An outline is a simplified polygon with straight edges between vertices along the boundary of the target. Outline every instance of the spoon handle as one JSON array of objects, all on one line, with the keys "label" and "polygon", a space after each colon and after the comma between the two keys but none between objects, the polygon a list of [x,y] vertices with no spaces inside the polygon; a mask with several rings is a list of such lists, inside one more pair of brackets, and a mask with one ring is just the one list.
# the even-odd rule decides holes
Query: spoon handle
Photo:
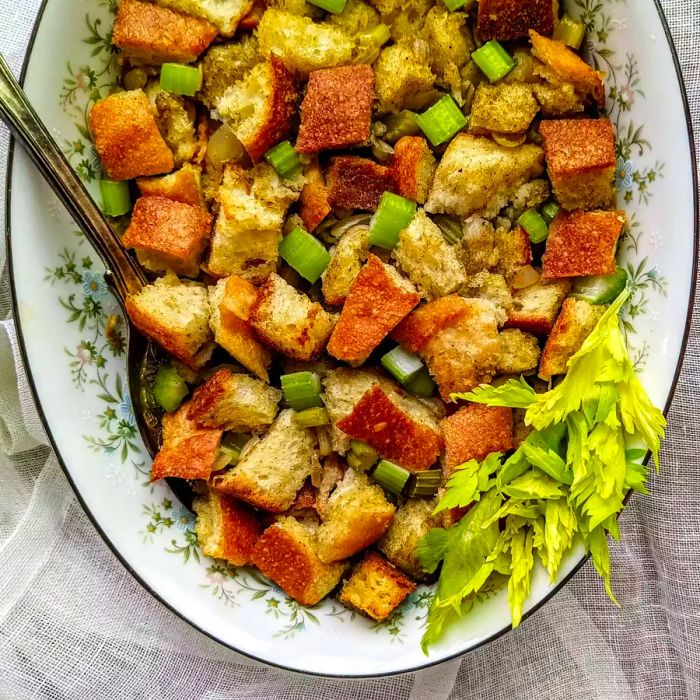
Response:
[{"label": "spoon handle", "polygon": [[74,171],[32,106],[0,53],[0,117],[7,125],[13,135],[20,143],[96,251],[107,269],[106,279],[111,285],[122,305],[127,296],[139,292],[148,281],[140,267],[123,247],[119,238]]}]

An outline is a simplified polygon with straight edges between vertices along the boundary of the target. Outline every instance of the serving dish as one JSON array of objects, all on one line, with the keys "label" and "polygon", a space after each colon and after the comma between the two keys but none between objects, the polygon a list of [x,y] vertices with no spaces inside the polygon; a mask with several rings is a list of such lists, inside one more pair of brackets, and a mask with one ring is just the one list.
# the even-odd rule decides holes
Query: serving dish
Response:
[{"label": "serving dish", "polygon": [[[15,154],[11,168],[8,229],[17,317],[27,366],[49,436],[88,514],[120,559],[153,594],[200,630],[240,652],[278,666],[320,675],[369,676],[411,671],[459,655],[504,632],[511,626],[505,592],[483,595],[466,617],[425,657],[418,645],[432,591],[421,587],[398,612],[380,625],[365,621],[331,600],[307,610],[258,574],[207,559],[198,552],[192,517],[164,484],[148,484],[148,459],[140,442],[127,389],[124,359],[124,322],[105,285],[97,259],[21,152]],[[631,222],[622,246],[633,293],[624,315],[631,355],[654,402],[668,406],[685,344],[696,254],[693,157],[683,92],[662,18],[653,2],[571,0],[565,9],[588,24],[587,52],[598,69],[607,72],[608,108],[618,134],[618,190]],[[41,116],[52,127],[82,178],[95,189],[98,164],[87,135],[86,117],[91,105],[108,91],[114,77],[109,34],[115,2],[86,3],[82,0],[48,1],[43,5],[25,69],[25,88]],[[529,603],[530,612],[558,590],[584,560],[581,547],[564,562],[558,582],[550,586],[542,569],[536,573]]]}]

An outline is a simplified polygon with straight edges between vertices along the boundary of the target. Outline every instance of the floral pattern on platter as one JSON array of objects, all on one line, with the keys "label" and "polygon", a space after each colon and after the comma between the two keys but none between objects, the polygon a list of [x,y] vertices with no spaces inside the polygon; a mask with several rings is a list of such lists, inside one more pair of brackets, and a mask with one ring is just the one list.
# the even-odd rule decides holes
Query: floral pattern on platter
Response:
[{"label": "floral pattern on platter", "polygon": [[[265,614],[280,624],[275,636],[289,638],[318,623],[320,615],[342,623],[357,619],[377,632],[387,634],[393,642],[403,643],[405,622],[412,617],[423,625],[433,593],[430,587],[421,586],[382,624],[368,621],[334,601],[309,608],[300,605],[257,571],[202,557],[194,528],[194,514],[171,501],[168,487],[148,484],[147,460],[142,450],[130,400],[123,359],[125,350],[124,318],[116,302],[110,296],[95,256],[78,232],[70,245],[59,252],[55,268],[47,269],[45,278],[58,292],[57,298],[67,322],[74,325],[79,336],[75,347],[65,348],[73,384],[81,391],[94,392],[105,407],[96,417],[95,434],[82,436],[91,448],[110,456],[117,471],[130,466],[133,475],[153,493],[150,502],[144,506],[141,535],[145,544],[162,546],[166,552],[182,558],[182,563],[199,566],[202,573],[200,587],[226,606],[234,607],[256,601],[264,606]],[[628,222],[619,250],[620,264],[627,270],[632,294],[623,314],[623,323],[636,368],[643,369],[649,350],[647,342],[635,345],[635,318],[654,314],[650,302],[653,296],[666,294],[666,280],[649,259],[661,243],[660,233],[643,231],[636,211],[651,204],[655,180],[664,176],[664,163],[651,157],[653,146],[644,137],[644,127],[634,121],[634,105],[645,98],[635,55],[618,56],[607,44],[612,33],[626,30],[625,20],[613,19],[599,0],[570,0],[566,9],[587,24],[587,37],[583,52],[597,69],[605,72],[608,91],[607,112],[616,127],[617,168],[616,183],[620,198],[628,209]],[[100,177],[100,163],[89,136],[88,117],[91,106],[114,89],[116,70],[115,54],[112,47],[109,14],[116,12],[116,0],[98,0],[102,15],[96,18],[96,8],[85,14],[86,33],[83,40],[90,48],[91,63],[75,68],[69,61],[59,97],[61,108],[75,126],[75,138],[63,140],[64,153],[85,183],[95,183]],[[484,592],[472,604],[495,595],[496,589]],[[610,4],[625,5],[632,0],[611,0]]]}]

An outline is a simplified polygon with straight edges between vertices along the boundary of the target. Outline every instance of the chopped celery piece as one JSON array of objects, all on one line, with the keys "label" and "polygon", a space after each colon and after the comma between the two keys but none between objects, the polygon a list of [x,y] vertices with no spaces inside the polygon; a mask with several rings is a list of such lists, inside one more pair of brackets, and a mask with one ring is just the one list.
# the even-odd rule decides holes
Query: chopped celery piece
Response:
[{"label": "chopped celery piece", "polygon": [[579,278],[574,285],[572,296],[578,299],[585,300],[594,305],[601,305],[610,303],[615,300],[626,287],[628,279],[628,272],[622,268],[618,267],[615,273],[610,275],[592,276]]},{"label": "chopped celery piece", "polygon": [[265,155],[266,160],[283,179],[291,179],[301,172],[303,166],[299,156],[289,141],[283,141],[268,151]]},{"label": "chopped celery piece", "polygon": [[471,57],[491,82],[497,82],[506,76],[515,66],[515,61],[497,40],[491,40],[486,43],[480,48],[472,53]]},{"label": "chopped celery piece", "polygon": [[454,217],[443,215],[439,215],[434,218],[434,221],[441,231],[445,239],[449,244],[454,245],[458,243],[462,240],[464,233],[463,226],[460,220]]},{"label": "chopped celery piece", "polygon": [[517,220],[518,224],[527,232],[532,243],[540,243],[546,240],[548,236],[548,226],[546,222],[536,209],[532,208],[525,211]]},{"label": "chopped celery piece", "polygon": [[201,67],[196,67],[175,63],[163,63],[160,75],[160,86],[162,90],[175,94],[190,96],[194,96],[201,87],[202,81],[202,72]]},{"label": "chopped celery piece", "polygon": [[397,495],[401,493],[410,476],[410,472],[402,467],[387,460],[381,460],[372,474],[372,478],[386,490]]},{"label": "chopped celery piece", "polygon": [[329,414],[325,408],[317,407],[313,407],[296,412],[293,417],[294,422],[301,426],[307,428],[323,426],[329,424]]},{"label": "chopped celery piece", "polygon": [[416,114],[409,110],[402,110],[400,113],[389,115],[385,121],[387,130],[383,138],[389,143],[394,143],[404,136],[409,136],[418,135],[421,131],[416,121]]},{"label": "chopped celery piece", "polygon": [[416,377],[416,376],[424,366],[419,356],[399,345],[381,358],[381,365],[389,372],[402,384],[406,384]]},{"label": "chopped celery piece", "polygon": [[114,181],[103,178],[100,182],[100,188],[102,199],[102,209],[105,215],[113,217],[120,216],[127,213],[131,210],[131,199],[129,189],[128,181]]},{"label": "chopped celery piece", "polygon": [[436,386],[427,368],[423,368],[412,380],[405,385],[405,387],[409,392],[425,398],[429,398],[433,396],[436,390]]},{"label": "chopped celery piece", "polygon": [[555,202],[550,201],[542,206],[540,212],[543,218],[547,225],[551,224],[551,223],[556,216],[560,209],[559,205]]},{"label": "chopped celery piece", "polygon": [[578,22],[566,14],[560,21],[556,27],[553,34],[553,39],[561,41],[577,51],[580,47],[584,37],[586,29],[586,25],[582,22]]},{"label": "chopped celery piece", "polygon": [[346,0],[307,0],[309,3],[334,14],[338,14],[342,13],[346,5]]},{"label": "chopped celery piece", "polygon": [[359,457],[364,459],[371,460],[373,465],[378,459],[378,454],[375,449],[368,444],[359,440],[352,439],[350,442],[351,451]]},{"label": "chopped celery piece", "polygon": [[216,463],[215,470],[222,469],[228,466],[235,466],[239,462],[243,449],[250,439],[249,435],[238,433],[226,433],[223,438],[219,450],[219,456]]},{"label": "chopped celery piece", "polygon": [[416,212],[417,204],[413,201],[387,191],[381,197],[379,206],[370,222],[369,243],[387,250],[391,250],[398,244],[400,232],[410,224]]},{"label": "chopped celery piece", "polygon": [[414,480],[408,491],[408,495],[412,497],[433,497],[437,492],[441,483],[442,475],[440,470],[427,470],[429,471],[420,472],[414,475]]},{"label": "chopped celery piece", "polygon": [[450,11],[454,11],[464,7],[466,5],[471,5],[474,0],[443,0],[445,4]]},{"label": "chopped celery piece", "polygon": [[451,96],[446,95],[430,108],[421,114],[417,114],[415,118],[417,123],[430,141],[434,147],[448,141],[467,125],[467,119]]},{"label": "chopped celery piece", "polygon": [[173,366],[169,365],[159,367],[155,379],[153,393],[156,403],[169,413],[176,411],[188,393],[188,390],[185,382]]},{"label": "chopped celery piece", "polygon": [[281,376],[281,385],[284,396],[290,407],[297,411],[301,411],[308,408],[320,407],[324,406],[321,396],[321,387],[320,380],[317,374],[307,371],[295,373]]},{"label": "chopped celery piece", "polygon": [[323,245],[315,238],[300,227],[297,227],[284,237],[279,246],[279,254],[289,265],[305,279],[313,284],[320,278],[330,261],[330,255]]}]

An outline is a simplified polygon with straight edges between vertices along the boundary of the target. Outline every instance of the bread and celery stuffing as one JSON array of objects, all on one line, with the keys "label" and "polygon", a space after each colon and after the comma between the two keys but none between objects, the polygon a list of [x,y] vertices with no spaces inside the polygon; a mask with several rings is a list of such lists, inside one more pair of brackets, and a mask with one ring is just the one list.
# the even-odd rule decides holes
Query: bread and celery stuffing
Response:
[{"label": "bread and celery stuffing", "polygon": [[627,299],[627,275],[616,257],[627,219],[616,207],[614,127],[604,113],[604,78],[577,54],[586,26],[559,11],[557,0],[225,0],[120,0],[112,38],[121,71],[120,88],[92,108],[90,126],[104,175],[101,185],[104,209],[150,276],[150,283],[126,302],[131,322],[169,356],[142,393],[162,414],[162,448],[152,464],[151,478],[184,478],[193,484],[197,537],[203,553],[238,566],[255,566],[300,604],[314,606],[329,595],[374,620],[385,620],[420,585],[435,585],[423,645],[427,651],[483,590],[506,589],[514,626],[521,623],[538,559],[553,582],[575,543],[583,542],[612,598],[608,536],[620,537],[616,519],[630,490],[645,492],[645,449],[657,456],[666,423],[641,386],[627,352],[618,317]]}]

